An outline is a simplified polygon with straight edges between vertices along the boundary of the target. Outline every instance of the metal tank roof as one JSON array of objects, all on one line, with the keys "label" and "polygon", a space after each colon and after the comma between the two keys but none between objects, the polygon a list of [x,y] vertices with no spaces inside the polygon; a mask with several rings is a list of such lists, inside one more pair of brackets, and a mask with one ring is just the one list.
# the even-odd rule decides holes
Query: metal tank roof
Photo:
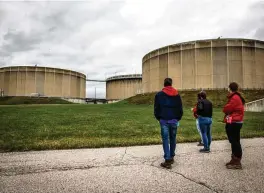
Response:
[{"label": "metal tank roof", "polygon": [[127,75],[121,75],[110,77],[106,79],[107,82],[112,80],[116,80],[129,79],[142,79],[142,74],[131,74]]},{"label": "metal tank roof", "polygon": [[55,73],[55,70],[58,74],[61,70],[61,72],[65,72],[77,75],[84,78],[86,77],[86,75],[82,73],[75,71],[67,69],[57,68],[52,67],[38,66],[33,65],[31,66],[12,66],[0,67],[0,71],[2,72],[9,71],[35,71],[33,70],[40,71],[45,71],[50,72],[54,71]]},{"label": "metal tank roof", "polygon": [[[161,53],[162,55],[165,49],[167,50],[171,47],[175,47],[183,45],[195,45],[197,43],[203,43],[210,42],[215,41],[213,42],[228,41],[235,41],[252,42],[257,43],[259,44],[258,48],[259,47],[264,49],[264,41],[255,39],[237,38],[219,38],[215,39],[207,39],[195,40],[183,42],[178,43],[160,47],[149,52],[143,56],[142,60],[144,61],[148,59],[148,57],[151,57],[151,55],[160,55],[155,52],[157,52],[161,51]],[[256,46],[255,43],[252,47]],[[168,51],[165,51],[165,53],[168,53]]]}]

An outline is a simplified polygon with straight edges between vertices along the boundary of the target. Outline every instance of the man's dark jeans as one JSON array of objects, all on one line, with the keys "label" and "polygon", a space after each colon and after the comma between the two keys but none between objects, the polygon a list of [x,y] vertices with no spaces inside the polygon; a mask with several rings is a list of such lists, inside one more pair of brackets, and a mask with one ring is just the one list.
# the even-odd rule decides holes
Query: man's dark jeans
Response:
[{"label": "man's dark jeans", "polygon": [[163,141],[164,158],[165,160],[169,160],[171,159],[175,156],[176,142],[177,126],[177,122],[175,123],[160,123],[161,129],[162,143]]},{"label": "man's dark jeans", "polygon": [[226,124],[226,133],[228,137],[228,139],[231,144],[232,154],[237,157],[240,158],[242,157],[242,150],[240,142],[240,131],[242,127],[243,124],[241,123],[233,123],[229,124]]}]

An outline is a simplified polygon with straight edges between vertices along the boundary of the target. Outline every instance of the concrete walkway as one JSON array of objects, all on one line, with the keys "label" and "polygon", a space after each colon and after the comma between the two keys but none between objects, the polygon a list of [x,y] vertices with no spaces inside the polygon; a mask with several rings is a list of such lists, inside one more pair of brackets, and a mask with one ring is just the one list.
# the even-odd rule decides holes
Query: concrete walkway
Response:
[{"label": "concrete walkway", "polygon": [[162,160],[162,145],[119,148],[87,149],[51,151],[42,151],[15,153],[4,153],[0,154],[0,193],[27,192],[42,192],[46,193],[65,192],[81,192],[85,193],[100,192],[147,192],[191,192],[203,193],[216,192],[232,192],[236,193],[241,192],[264,192],[264,138],[250,139],[242,140],[242,144],[244,153],[243,162],[244,170],[227,170],[224,165],[230,158],[230,144],[226,141],[214,141],[212,145],[212,152],[209,154],[202,154],[198,152],[199,148],[196,143],[180,144],[177,145],[177,154],[175,162],[171,170],[160,168],[159,164]]}]

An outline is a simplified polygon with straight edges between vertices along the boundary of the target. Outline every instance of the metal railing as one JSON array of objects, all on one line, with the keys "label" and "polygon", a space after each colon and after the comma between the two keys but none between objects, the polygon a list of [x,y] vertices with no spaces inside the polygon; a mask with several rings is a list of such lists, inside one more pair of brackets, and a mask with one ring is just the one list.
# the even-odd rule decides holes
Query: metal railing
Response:
[{"label": "metal railing", "polygon": [[142,74],[130,74],[128,75],[120,75],[107,78],[106,81],[114,80],[123,79],[141,79],[142,78]]}]

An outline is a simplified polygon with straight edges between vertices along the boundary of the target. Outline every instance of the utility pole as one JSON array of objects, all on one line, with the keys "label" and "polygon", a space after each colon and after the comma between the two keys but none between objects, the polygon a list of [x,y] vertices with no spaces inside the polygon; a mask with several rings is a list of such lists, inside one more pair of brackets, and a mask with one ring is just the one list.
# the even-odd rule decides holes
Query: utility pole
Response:
[{"label": "utility pole", "polygon": [[95,95],[94,104],[97,104],[96,99],[96,86],[95,88]]}]

